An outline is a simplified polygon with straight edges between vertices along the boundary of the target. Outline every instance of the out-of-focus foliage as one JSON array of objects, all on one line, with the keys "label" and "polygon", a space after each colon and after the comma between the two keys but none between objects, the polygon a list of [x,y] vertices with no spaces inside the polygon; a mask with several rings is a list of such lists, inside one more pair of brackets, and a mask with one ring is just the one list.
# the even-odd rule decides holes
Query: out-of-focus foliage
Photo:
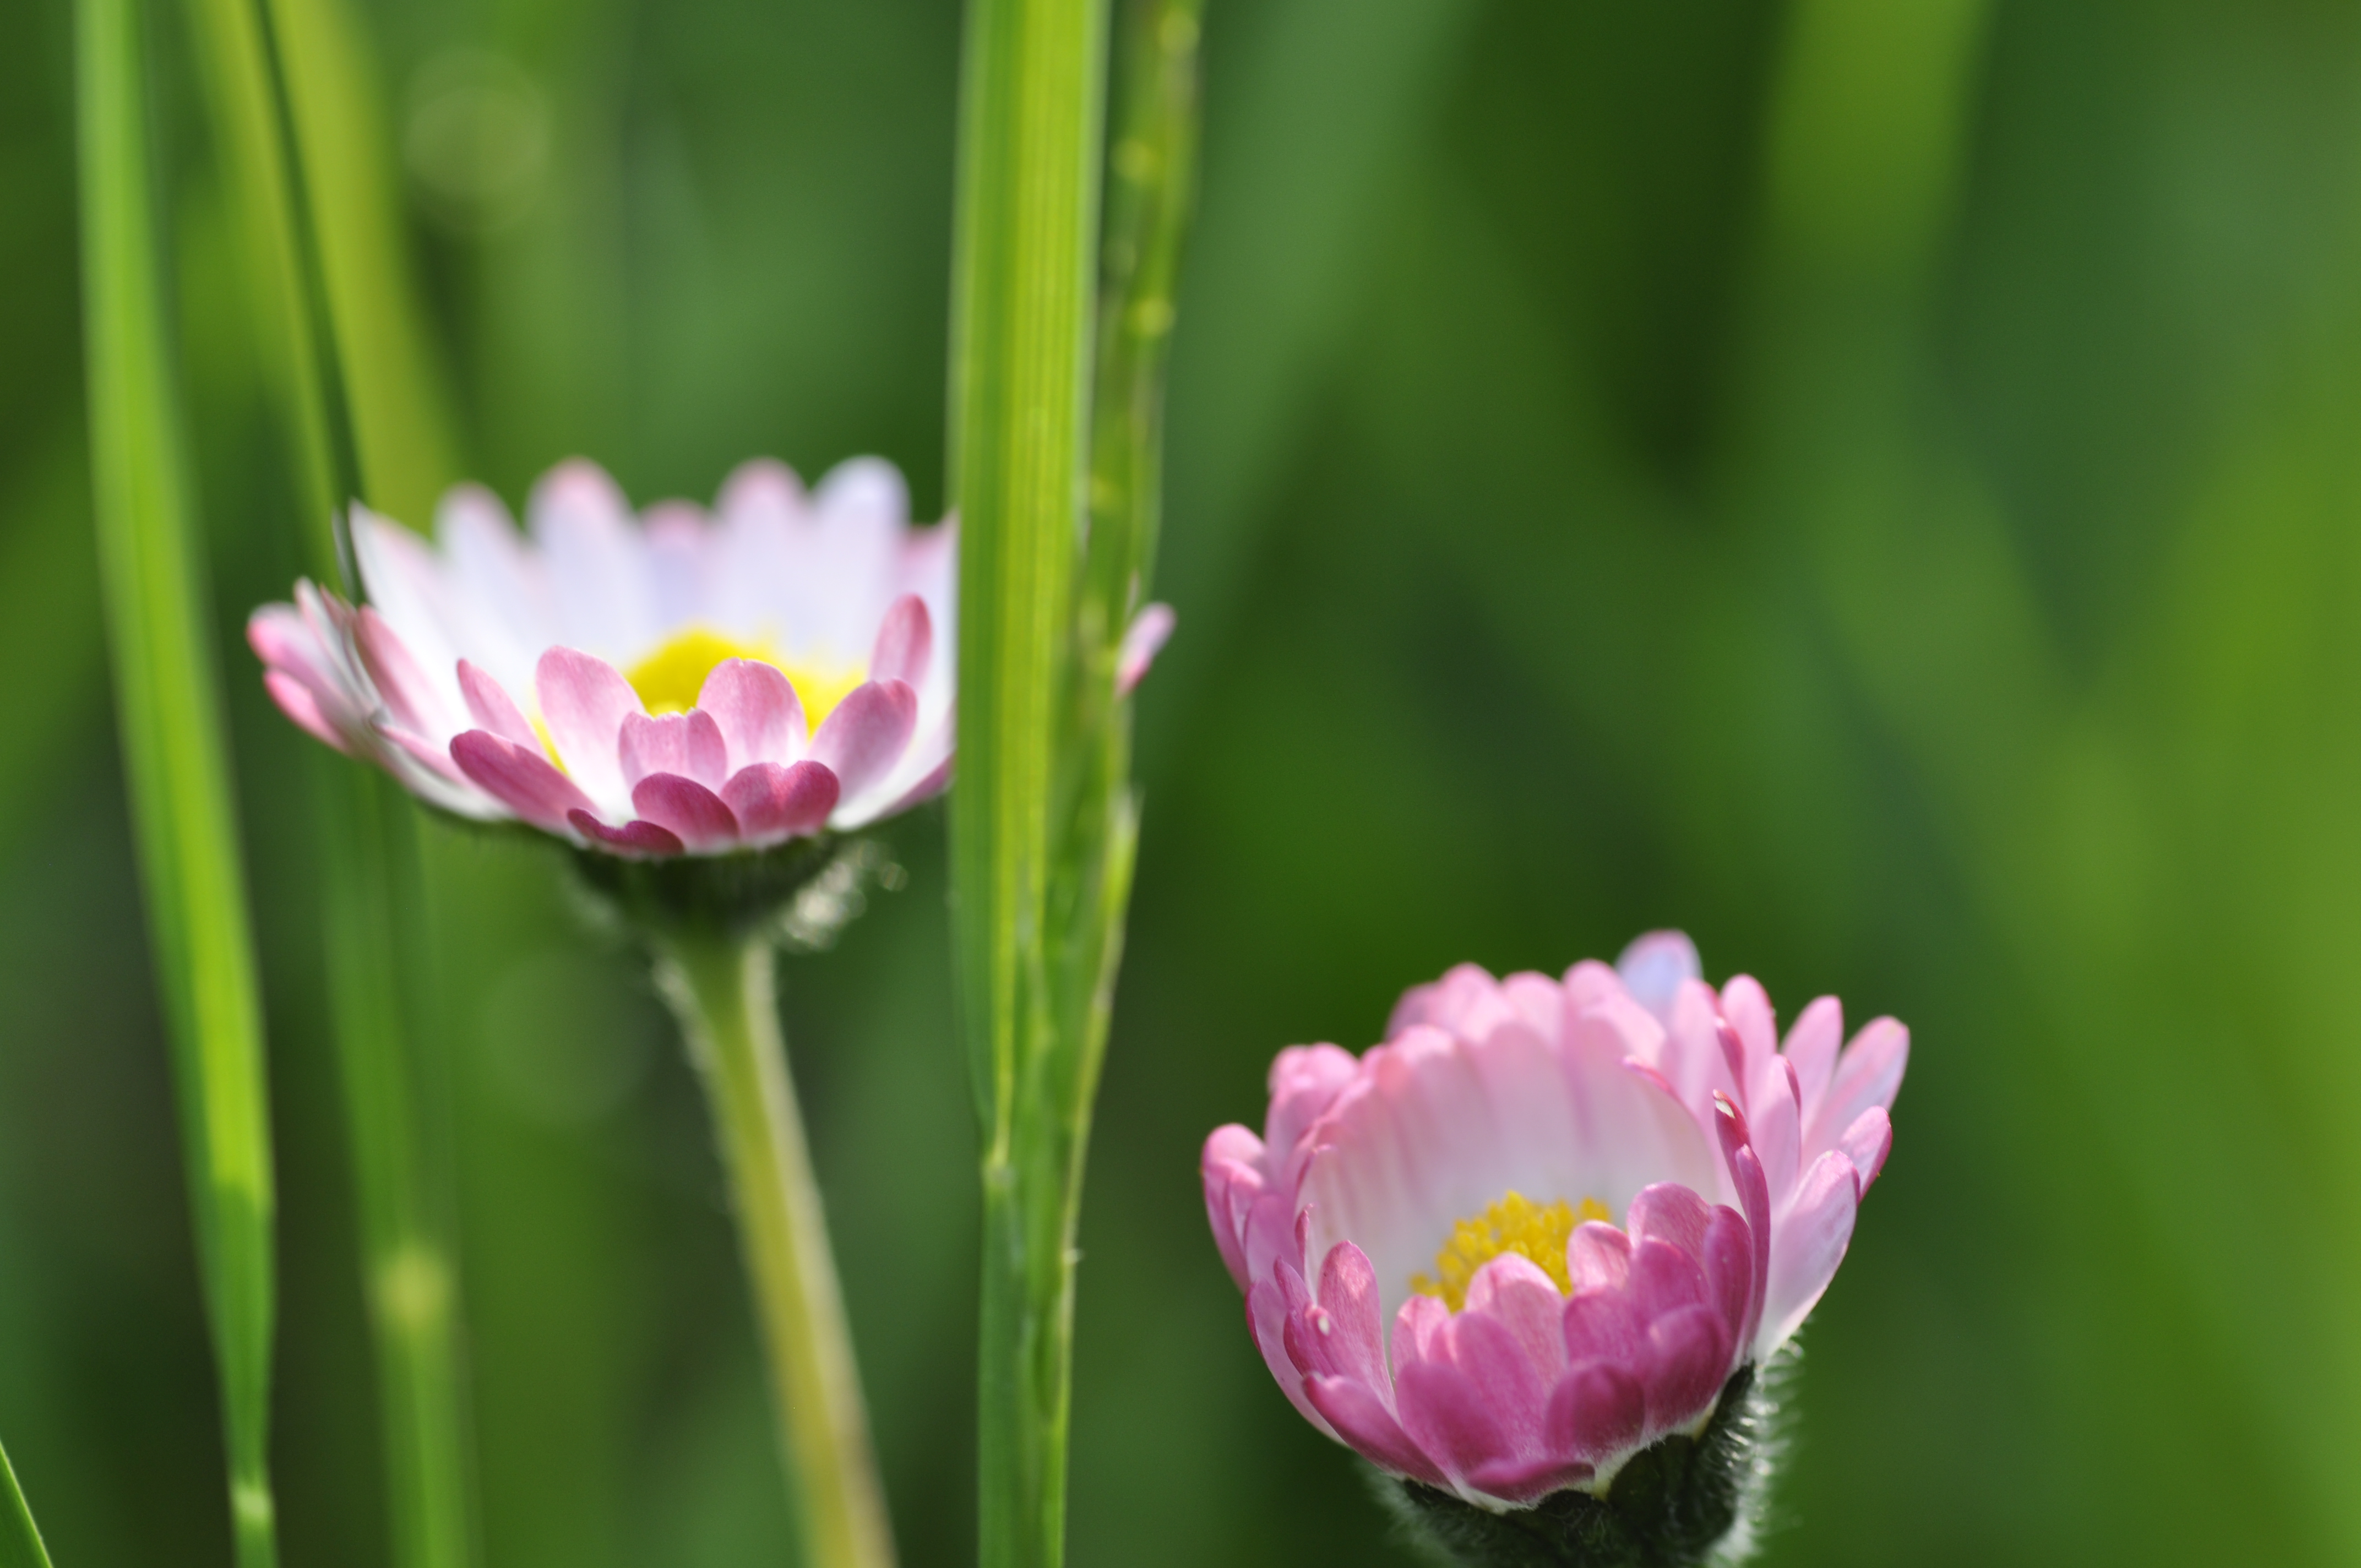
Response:
[{"label": "out-of-focus foliage", "polygon": [[[1141,697],[1142,861],[1083,1222],[1071,1552],[1084,1565],[1389,1561],[1348,1460],[1289,1411],[1253,1354],[1198,1209],[1195,1147],[1215,1122],[1257,1114],[1268,1055],[1299,1039],[1369,1044],[1399,990],[1461,959],[1555,969],[1655,924],[1686,924],[1717,975],[1751,969],[1791,1014],[1821,989],[1915,1027],[1894,1158],[1812,1330],[1778,1563],[2350,1563],[2361,1553],[2344,1415],[2361,1394],[2347,1308],[2361,1269],[2361,1145],[2337,1124],[2361,1062],[2346,993],[2361,897],[2361,15],[2324,2],[1797,0],[1793,5],[1437,0],[1218,0],[1209,12],[1203,218],[1182,284],[1159,588],[1183,625]],[[456,389],[462,464],[510,496],[567,452],[599,455],[636,496],[707,495],[740,456],[894,455],[939,500],[956,6],[432,1],[370,11],[437,334],[423,362]],[[79,415],[66,6],[35,0],[0,74],[0,1430],[60,1563],[225,1563],[214,1395],[102,672]],[[434,828],[443,1058],[456,1101],[488,1561],[518,1568],[782,1561],[789,1548],[722,1192],[693,1082],[632,965],[575,918],[545,856]],[[295,530],[232,262],[236,236],[185,65],[162,91],[182,346],[271,1011],[285,1265],[277,1469],[289,1562],[382,1563],[368,1373],[322,998],[296,736],[240,673],[237,621],[294,575]],[[895,830],[909,874],[824,959],[784,967],[788,1021],[906,1560],[961,1563],[971,1542],[973,1138],[951,1015],[939,815]]]}]

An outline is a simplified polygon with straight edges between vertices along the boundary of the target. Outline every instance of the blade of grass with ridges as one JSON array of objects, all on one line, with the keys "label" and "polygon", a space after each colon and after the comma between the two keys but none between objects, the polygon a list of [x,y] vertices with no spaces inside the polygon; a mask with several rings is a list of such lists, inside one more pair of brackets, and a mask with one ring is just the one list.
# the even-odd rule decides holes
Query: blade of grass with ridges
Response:
[{"label": "blade of grass with ridges", "polygon": [[51,1568],[50,1560],[4,1447],[0,1449],[0,1568]]},{"label": "blade of grass with ridges", "polygon": [[[970,9],[963,115],[953,386],[955,489],[962,521],[961,783],[952,805],[957,930],[964,1014],[984,1145],[983,1286],[980,1356],[981,1552],[987,1568],[1048,1568],[1063,1561],[1076,1234],[1090,1121],[1106,1035],[1136,844],[1128,707],[1117,689],[1122,639],[1143,598],[1159,512],[1164,360],[1180,239],[1189,213],[1195,141],[1198,0],[1141,0],[1125,10],[1123,117],[1104,255],[1104,301],[1094,302],[1088,258],[1094,231],[1104,17],[1092,5],[977,3]],[[1097,317],[1096,406],[1087,397],[1093,313]]]},{"label": "blade of grass with ridges", "polygon": [[273,1176],[259,1003],[211,637],[170,376],[151,199],[141,25],[135,0],[77,0],[76,21],[85,316],[95,517],[119,723],[159,990],[173,1042],[192,1203],[222,1386],[235,1540],[242,1568],[269,1568],[276,1559],[274,1509],[268,1468],[268,1425],[275,1305]]},{"label": "blade of grass with ridges", "polygon": [[[312,761],[330,996],[353,1161],[364,1283],[373,1338],[395,1561],[404,1568],[464,1568],[474,1557],[470,1405],[461,1345],[458,1274],[439,1103],[416,1044],[419,958],[417,888],[416,823],[388,780],[323,753]],[[316,233],[319,204],[306,202],[286,132],[294,118],[274,76],[267,27],[255,0],[191,0],[192,24],[203,53],[216,137],[243,210],[248,281],[302,515],[305,569],[325,583],[340,576],[333,516],[357,487],[351,455],[357,444],[342,414],[361,406],[379,421],[405,419],[432,429],[431,416],[403,411],[420,389],[358,398],[336,378],[322,297],[326,291]],[[346,271],[346,285],[401,276],[388,264]],[[377,450],[417,454],[415,444],[379,439]],[[440,484],[443,475],[423,474],[421,488]],[[356,127],[349,117],[321,132]]]},{"label": "blade of grass with ridges", "polygon": [[1061,1561],[1071,1315],[1066,1103],[1081,1068],[1081,1042],[1061,1034],[1053,1016],[1046,931],[1058,710],[1082,498],[1098,141],[1104,74],[1102,6],[1093,0],[972,0],[966,20],[954,280],[951,387],[953,491],[961,519],[959,782],[950,802],[955,932],[963,1024],[978,1101],[983,1206],[979,1362],[980,1561],[988,1568],[1046,1568]]}]

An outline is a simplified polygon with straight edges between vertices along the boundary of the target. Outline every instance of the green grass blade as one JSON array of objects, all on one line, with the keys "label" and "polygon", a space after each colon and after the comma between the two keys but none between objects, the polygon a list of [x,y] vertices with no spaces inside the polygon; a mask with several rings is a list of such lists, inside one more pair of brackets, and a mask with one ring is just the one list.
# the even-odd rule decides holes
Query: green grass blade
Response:
[{"label": "green grass blade", "polygon": [[50,1560],[5,1450],[0,1447],[0,1568],[50,1568]]},{"label": "green grass blade", "polygon": [[1118,41],[1121,79],[1112,155],[1099,316],[1089,494],[1093,522],[1077,633],[1113,654],[1144,592],[1160,522],[1165,378],[1182,243],[1192,214],[1198,137],[1198,49],[1203,0],[1131,0],[1123,9]]},{"label": "green grass blade", "polygon": [[1045,933],[1059,699],[1083,485],[1096,175],[1104,70],[1102,7],[1093,0],[972,0],[966,24],[951,377],[953,488],[961,518],[960,780],[951,806],[957,951],[965,1028],[982,1124],[983,1209],[979,1385],[980,1561],[989,1568],[1046,1568],[1061,1561],[1071,1313],[1063,1105],[1079,1042],[1060,1040],[1053,1020]]},{"label": "green grass blade", "polygon": [[[352,1153],[364,1277],[375,1351],[395,1562],[404,1568],[464,1568],[475,1556],[470,1403],[461,1345],[458,1274],[442,1104],[415,1043],[419,1011],[417,900],[418,850],[414,816],[390,781],[324,753],[313,761],[331,1007]],[[307,570],[323,582],[340,576],[331,518],[358,484],[349,457],[357,445],[339,415],[359,406],[375,422],[433,429],[432,419],[408,411],[423,393],[414,387],[361,395],[335,381],[325,352],[324,242],[301,219],[323,214],[322,203],[304,202],[285,130],[294,119],[276,82],[262,16],[254,0],[190,0],[192,28],[203,49],[215,137],[243,210],[247,276],[302,510]],[[435,461],[415,443],[394,436],[374,441],[386,488],[394,488],[391,467]],[[398,265],[385,261],[344,273],[346,288],[401,278]],[[340,363],[383,376],[384,360],[365,351]],[[411,488],[428,494],[443,476],[422,466]],[[330,202],[328,217],[349,223],[356,204]],[[346,236],[345,253],[365,251],[365,235]],[[379,305],[357,313],[374,321],[389,313]]]},{"label": "green grass blade", "polygon": [[386,120],[359,18],[344,0],[265,0],[294,142],[302,205],[306,208],[363,493],[375,508],[416,527],[425,526],[444,488],[456,477],[453,439],[401,216]]},{"label": "green grass blade", "polygon": [[[964,1015],[982,1124],[984,1202],[980,1378],[981,1561],[990,1568],[1048,1568],[1063,1561],[1076,1232],[1091,1114],[1106,1036],[1136,845],[1128,708],[1116,687],[1122,638],[1143,596],[1159,512],[1164,367],[1179,253],[1193,186],[1200,0],[1138,0],[1125,9],[1123,117],[1104,251],[1104,300],[1096,302],[1084,260],[1093,234],[1104,18],[1091,5],[979,2],[970,8],[962,135],[953,385],[955,488],[962,520],[961,782],[952,804],[957,931]],[[1094,405],[1083,407],[1093,313],[1097,318]],[[1078,483],[1089,432],[1087,507]]]},{"label": "green grass blade", "polygon": [[159,981],[175,1051],[192,1201],[223,1390],[236,1541],[243,1568],[266,1568],[276,1560],[274,1511],[266,1457],[275,1293],[272,1248],[275,1202],[258,996],[205,599],[170,373],[150,192],[142,38],[135,0],[78,0],[76,10],[85,313],[94,507],[122,741]]}]

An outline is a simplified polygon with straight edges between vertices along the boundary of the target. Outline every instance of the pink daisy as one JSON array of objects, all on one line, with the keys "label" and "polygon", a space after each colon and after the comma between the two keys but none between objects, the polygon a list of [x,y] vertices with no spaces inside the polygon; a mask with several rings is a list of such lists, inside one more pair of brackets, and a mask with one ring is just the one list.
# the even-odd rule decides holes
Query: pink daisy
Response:
[{"label": "pink daisy", "polygon": [[478,486],[455,488],[439,507],[434,543],[355,505],[350,535],[367,602],[357,608],[303,581],[291,603],[263,606],[247,627],[270,693],[290,718],[325,743],[383,766],[425,802],[472,819],[516,819],[566,840],[632,858],[719,854],[871,823],[942,791],[950,775],[953,738],[956,525],[913,528],[900,473],[876,458],[844,463],[809,493],[783,464],[751,461],[729,477],[711,513],[688,502],[657,502],[638,518],[604,471],[578,458],[555,468],[534,487],[522,535],[499,500]]},{"label": "pink daisy", "polygon": [[1603,1496],[1624,1462],[1668,1435],[1701,1433],[1734,1373],[1764,1364],[1797,1330],[1833,1277],[1892,1141],[1888,1111],[1906,1067],[1907,1030],[1889,1017],[1871,1022],[1843,1049],[1840,1005],[1827,996],[1806,1007],[1781,1043],[1763,989],[1745,976],[1709,988],[1686,937],[1658,932],[1635,941],[1615,969],[1586,960],[1559,979],[1463,967],[1402,998],[1383,1044],[1356,1058],[1329,1044],[1288,1049],[1274,1061],[1263,1135],[1234,1124],[1207,1139],[1201,1169],[1214,1239],[1246,1299],[1249,1328],[1275,1378],[1309,1420],[1385,1469],[1494,1512],[1524,1508],[1566,1488]]}]

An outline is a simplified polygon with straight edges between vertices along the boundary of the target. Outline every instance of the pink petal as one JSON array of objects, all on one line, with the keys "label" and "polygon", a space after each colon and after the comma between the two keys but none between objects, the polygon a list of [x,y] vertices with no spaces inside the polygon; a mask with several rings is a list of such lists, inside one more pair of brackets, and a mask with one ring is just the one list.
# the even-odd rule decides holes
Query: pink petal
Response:
[{"label": "pink petal", "polygon": [[535,749],[524,748],[484,730],[470,730],[458,735],[449,743],[452,759],[469,780],[505,805],[522,819],[546,831],[565,835],[573,814],[588,812],[592,804],[575,784]]},{"label": "pink petal", "polygon": [[1452,1319],[1445,1332],[1452,1364],[1472,1381],[1479,1399],[1500,1435],[1495,1440],[1505,1456],[1538,1456],[1543,1451],[1543,1429],[1550,1382],[1505,1324],[1487,1313],[1464,1311]]},{"label": "pink petal", "polygon": [[1783,1217],[1772,1254],[1763,1321],[1765,1352],[1784,1343],[1801,1324],[1830,1282],[1848,1248],[1857,1212],[1858,1174],[1843,1153],[1832,1150],[1821,1156],[1805,1175],[1793,1207]]},{"label": "pink petal", "polygon": [[1449,1309],[1438,1299],[1416,1293],[1407,1298],[1397,1312],[1390,1338],[1391,1363],[1397,1377],[1406,1365],[1426,1358],[1436,1351],[1436,1339],[1450,1320]]},{"label": "pink petal", "polygon": [[1633,940],[1618,959],[1616,970],[1631,997],[1664,1023],[1670,1018],[1674,999],[1682,982],[1700,981],[1703,970],[1693,942],[1682,932],[1667,930],[1647,933]]},{"label": "pink petal", "polygon": [[1698,1259],[1687,1251],[1665,1242],[1652,1240],[1635,1245],[1631,1282],[1626,1288],[1642,1320],[1651,1320],[1678,1309],[1705,1303],[1708,1299],[1708,1282]]},{"label": "pink petal", "polygon": [[917,724],[917,698],[909,685],[897,679],[868,681],[850,693],[825,720],[812,740],[810,758],[829,767],[838,776],[845,799],[855,798],[870,785],[884,778],[905,751]]},{"label": "pink petal", "polygon": [[445,748],[411,730],[393,725],[385,725],[379,730],[380,735],[400,751],[438,777],[455,784],[460,784],[463,778]]},{"label": "pink petal", "polygon": [[[1346,1241],[1332,1248],[1323,1265],[1317,1303],[1297,1320],[1305,1331],[1304,1354],[1294,1355],[1295,1363],[1303,1372],[1351,1378],[1381,1389],[1387,1385],[1378,1281],[1367,1259],[1358,1247]],[[1293,1334],[1298,1323],[1290,1321],[1290,1332]]]},{"label": "pink petal", "polygon": [[1304,1379],[1304,1394],[1339,1437],[1366,1458],[1388,1471],[1439,1487],[1449,1485],[1439,1467],[1411,1440],[1376,1392],[1365,1384],[1347,1379],[1317,1376]]},{"label": "pink petal", "polygon": [[714,667],[702,685],[697,707],[715,718],[727,745],[730,766],[739,770],[758,762],[787,763],[796,760],[806,740],[806,723],[800,699],[784,673],[765,662],[728,658]]},{"label": "pink petal", "polygon": [[953,773],[953,758],[948,752],[917,782],[882,809],[873,813],[873,818],[881,818],[896,815],[939,795],[950,785]]},{"label": "pink petal", "polygon": [[709,789],[694,779],[669,773],[656,773],[639,780],[632,787],[632,803],[642,817],[671,831],[688,850],[702,850],[730,847],[740,838],[739,822],[728,806]]},{"label": "pink petal", "polygon": [[259,607],[247,618],[247,637],[250,649],[266,665],[290,667],[317,662],[311,630],[299,611],[286,603],[269,603]]},{"label": "pink petal", "polygon": [[[1777,1053],[1778,1044],[1773,1010],[1761,984],[1751,976],[1739,975],[1720,988],[1724,1015],[1742,1041],[1747,1071],[1737,1079],[1741,1085],[1752,1082],[1754,1066]],[[1751,1104],[1747,1107],[1751,1120],[1754,1113]]]},{"label": "pink petal", "polygon": [[1391,1042],[1413,1026],[1423,1025],[1469,1041],[1487,1036],[1494,1027],[1517,1016],[1494,976],[1477,964],[1464,963],[1455,966],[1437,981],[1408,990],[1398,1003],[1387,1025],[1386,1038]]},{"label": "pink petal", "polygon": [[1418,1361],[1396,1374],[1395,1410],[1402,1431],[1451,1477],[1461,1477],[1488,1464],[1521,1457],[1511,1446],[1499,1412],[1489,1401],[1488,1389],[1460,1367],[1442,1359]]},{"label": "pink petal", "polygon": [[1233,1124],[1216,1130],[1206,1141],[1200,1161],[1209,1221],[1224,1260],[1243,1291],[1253,1277],[1246,1265],[1244,1233],[1248,1209],[1262,1190],[1263,1143],[1247,1128]]},{"label": "pink petal", "polygon": [[1716,1205],[1699,1252],[1707,1281],[1709,1300],[1722,1318],[1733,1343],[1742,1343],[1753,1301],[1754,1248],[1752,1234],[1741,1215],[1727,1206]]},{"label": "pink petal", "polygon": [[457,677],[469,714],[478,727],[517,745],[539,750],[541,740],[506,690],[492,675],[463,658],[456,664]]},{"label": "pink petal", "polygon": [[1638,1442],[1645,1427],[1644,1392],[1632,1375],[1606,1360],[1591,1360],[1571,1367],[1554,1387],[1545,1423],[1551,1452],[1595,1462]]},{"label": "pink petal", "polygon": [[1284,1348],[1284,1330],[1290,1312],[1284,1290],[1269,1277],[1254,1279],[1246,1298],[1246,1318],[1251,1333],[1273,1377],[1286,1397],[1315,1427],[1337,1436],[1310,1398],[1305,1378],[1294,1367]]},{"label": "pink petal", "polygon": [[1468,1473],[1469,1485],[1487,1495],[1514,1503],[1531,1503],[1554,1492],[1591,1479],[1595,1467],[1584,1461],[1565,1461],[1550,1455],[1536,1458],[1492,1462]]},{"label": "pink petal", "polygon": [[1631,1296],[1623,1290],[1578,1292],[1565,1302],[1561,1321],[1569,1365],[1601,1358],[1620,1365],[1636,1365],[1644,1343],[1645,1323]]},{"label": "pink petal", "polygon": [[1626,1234],[1602,1222],[1585,1222],[1569,1237],[1567,1254],[1569,1274],[1576,1292],[1604,1289],[1620,1290],[1628,1277],[1631,1247]]},{"label": "pink petal", "polygon": [[1684,1427],[1710,1407],[1730,1368],[1731,1343],[1727,1330],[1713,1309],[1701,1304],[1679,1309],[1651,1321],[1641,1378],[1650,1430],[1662,1432]]},{"label": "pink petal", "polygon": [[262,675],[267,691],[288,718],[316,739],[350,756],[352,749],[327,720],[315,696],[298,680],[276,668],[267,668]]},{"label": "pink petal", "polygon": [[1842,1039],[1842,1007],[1836,996],[1823,996],[1811,1003],[1800,1014],[1787,1035],[1783,1051],[1795,1072],[1802,1115],[1808,1125],[1832,1077]]},{"label": "pink petal", "polygon": [[1753,1294],[1742,1336],[1747,1342],[1757,1343],[1763,1321],[1770,1275],[1771,1219],[1770,1198],[1760,1161],[1747,1140],[1748,1131],[1743,1115],[1725,1097],[1715,1096],[1718,1127],[1730,1177],[1741,1196],[1742,1210],[1753,1241]]},{"label": "pink petal", "polygon": [[1801,1120],[1795,1095],[1796,1080],[1784,1058],[1773,1053],[1752,1066],[1747,1113],[1751,1144],[1763,1165],[1768,1190],[1782,1196],[1791,1190],[1801,1163]]},{"label": "pink petal", "polygon": [[679,838],[664,828],[644,820],[632,820],[620,828],[609,828],[588,811],[577,809],[569,814],[569,821],[584,836],[630,857],[670,857],[685,853],[685,847]]},{"label": "pink petal", "polygon": [[1565,1300],[1547,1274],[1530,1260],[1516,1253],[1504,1253],[1481,1266],[1468,1287],[1463,1315],[1485,1315],[1501,1323],[1544,1381],[1554,1381],[1565,1363],[1561,1321]]},{"label": "pink petal", "polygon": [[746,839],[756,841],[817,832],[840,798],[835,775],[822,764],[806,760],[786,767],[769,761],[743,768],[731,776],[721,791],[721,799],[737,819]]},{"label": "pink petal", "polygon": [[1630,1235],[1635,1243],[1651,1239],[1667,1243],[1693,1255],[1699,1253],[1710,1217],[1709,1205],[1693,1190],[1677,1183],[1659,1183],[1645,1188],[1634,1198],[1627,1218]]},{"label": "pink petal", "polygon": [[436,696],[426,675],[397,633],[374,609],[363,605],[357,613],[356,643],[365,665],[395,722],[403,728],[424,735],[445,729],[444,705]]},{"label": "pink petal", "polygon": [[1859,1177],[1859,1196],[1864,1196],[1881,1171],[1892,1146],[1892,1128],[1888,1113],[1883,1107],[1873,1105],[1861,1113],[1839,1141],[1839,1147],[1855,1168]]},{"label": "pink petal", "polygon": [[870,663],[872,679],[897,679],[917,687],[927,672],[932,648],[932,623],[923,598],[916,594],[903,594],[889,606],[876,637]]},{"label": "pink petal", "polygon": [[1274,1059],[1266,1080],[1269,1102],[1263,1140],[1281,1157],[1292,1151],[1303,1134],[1328,1111],[1341,1091],[1359,1074],[1357,1058],[1334,1045],[1321,1045],[1284,1048]]},{"label": "pink petal", "polygon": [[719,789],[729,776],[726,743],[713,716],[694,708],[688,712],[654,718],[637,712],[624,714],[620,735],[619,758],[625,782],[634,786],[653,773],[673,773],[694,779],[710,790]]},{"label": "pink petal", "polygon": [[1891,1017],[1880,1017],[1863,1028],[1842,1055],[1823,1103],[1817,1109],[1804,1149],[1808,1158],[1833,1146],[1837,1138],[1872,1104],[1890,1110],[1907,1066],[1909,1036],[1907,1029]]},{"label": "pink petal", "polygon": [[540,705],[554,746],[570,775],[594,798],[620,796],[626,786],[620,765],[619,744],[623,718],[643,711],[636,692],[614,667],[593,656],[557,646],[543,652],[536,667],[536,685]]},{"label": "pink petal", "polygon": [[1137,688],[1177,626],[1177,615],[1170,605],[1156,601],[1141,608],[1124,635],[1117,660],[1117,696],[1126,697]]}]

